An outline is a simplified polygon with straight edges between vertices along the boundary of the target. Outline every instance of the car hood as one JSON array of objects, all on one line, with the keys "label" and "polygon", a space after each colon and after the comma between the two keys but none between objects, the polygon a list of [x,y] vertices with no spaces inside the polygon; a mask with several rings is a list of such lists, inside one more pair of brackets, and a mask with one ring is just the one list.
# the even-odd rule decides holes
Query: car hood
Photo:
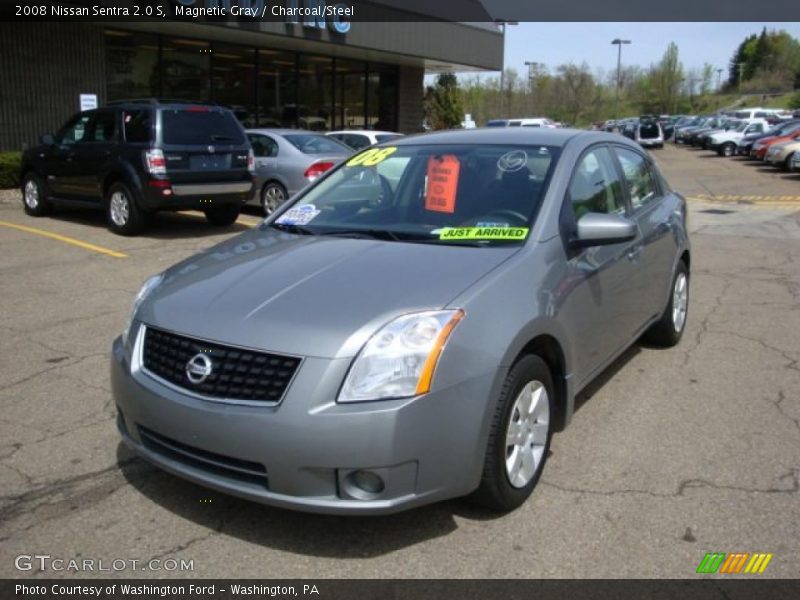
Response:
[{"label": "car hood", "polygon": [[136,316],[144,323],[194,337],[275,352],[329,358],[353,357],[372,333],[399,314],[446,307],[451,300],[518,251],[519,247],[470,247],[381,241],[324,236],[299,236],[259,227],[174,265],[164,273],[164,279],[143,302]]}]

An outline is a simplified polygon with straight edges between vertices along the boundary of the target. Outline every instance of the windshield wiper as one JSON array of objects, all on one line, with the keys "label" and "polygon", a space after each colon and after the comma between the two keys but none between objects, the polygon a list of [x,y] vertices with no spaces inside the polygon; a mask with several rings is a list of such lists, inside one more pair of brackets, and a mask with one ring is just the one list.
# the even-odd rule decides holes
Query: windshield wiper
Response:
[{"label": "windshield wiper", "polygon": [[281,231],[301,235],[316,235],[316,232],[302,226],[294,224],[272,222],[269,226]]},{"label": "windshield wiper", "polygon": [[335,230],[324,232],[320,232],[320,235],[324,235],[348,237],[365,237],[379,240],[398,241],[402,240],[401,236],[394,232],[386,230],[374,229],[343,229],[341,230]]}]

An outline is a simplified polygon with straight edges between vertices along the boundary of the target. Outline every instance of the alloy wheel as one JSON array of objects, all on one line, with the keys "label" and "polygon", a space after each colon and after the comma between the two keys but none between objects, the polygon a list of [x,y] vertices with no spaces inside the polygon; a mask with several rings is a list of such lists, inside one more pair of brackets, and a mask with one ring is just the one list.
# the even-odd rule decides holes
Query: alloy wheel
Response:
[{"label": "alloy wheel", "polygon": [[544,458],[544,450],[548,439],[550,415],[550,408],[547,390],[542,382],[534,380],[526,384],[518,395],[512,408],[506,434],[506,474],[511,485],[516,488],[523,488],[533,479]]},{"label": "alloy wheel", "polygon": [[285,195],[282,189],[275,185],[271,185],[264,190],[262,202],[265,214],[268,215],[275,211],[285,200]]},{"label": "alloy wheel", "polygon": [[130,214],[130,210],[129,201],[126,195],[120,191],[115,191],[112,195],[110,201],[110,216],[113,223],[119,227],[124,227],[128,222]]},{"label": "alloy wheel", "polygon": [[679,273],[676,279],[673,292],[672,311],[672,319],[674,328],[676,332],[682,331],[685,323],[688,305],[688,279],[684,273]]},{"label": "alloy wheel", "polygon": [[26,205],[32,210],[36,210],[39,205],[39,187],[33,179],[29,179],[26,183],[24,189],[24,200]]}]

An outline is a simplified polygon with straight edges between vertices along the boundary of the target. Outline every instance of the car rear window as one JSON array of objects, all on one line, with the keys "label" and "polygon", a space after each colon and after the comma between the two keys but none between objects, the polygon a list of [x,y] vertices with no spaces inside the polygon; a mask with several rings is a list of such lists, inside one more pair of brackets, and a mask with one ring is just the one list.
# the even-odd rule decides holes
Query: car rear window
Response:
[{"label": "car rear window", "polygon": [[640,137],[645,138],[654,138],[659,137],[660,133],[658,124],[651,122],[645,122],[640,125]]},{"label": "car rear window", "polygon": [[286,140],[303,153],[308,154],[349,154],[353,151],[343,144],[326,136],[314,134],[290,134],[284,136]]},{"label": "car rear window", "polygon": [[376,137],[377,142],[380,143],[401,137],[403,137],[398,134],[377,134]]},{"label": "car rear window", "polygon": [[164,144],[187,145],[245,144],[245,136],[241,127],[232,113],[226,110],[204,107],[192,107],[184,109],[166,109],[162,111],[162,136]]}]

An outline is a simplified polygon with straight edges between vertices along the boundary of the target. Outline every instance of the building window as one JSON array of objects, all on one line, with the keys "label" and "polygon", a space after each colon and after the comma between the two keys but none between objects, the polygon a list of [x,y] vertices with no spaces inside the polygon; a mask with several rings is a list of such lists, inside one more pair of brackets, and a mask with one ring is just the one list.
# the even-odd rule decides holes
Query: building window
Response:
[{"label": "building window", "polygon": [[296,54],[290,53],[260,49],[258,59],[258,90],[259,108],[258,123],[260,127],[296,127],[296,108],[297,98],[296,75]]},{"label": "building window", "polygon": [[187,39],[170,39],[164,38],[161,71],[162,75],[162,95],[167,98],[195,101],[209,101],[211,45],[207,42]]},{"label": "building window", "polygon": [[255,73],[256,65],[254,49],[244,47],[213,43],[212,50],[212,98],[214,102],[232,109],[234,113],[243,126],[251,128],[257,126],[257,114],[255,96]]},{"label": "building window", "polygon": [[367,72],[365,63],[336,59],[336,101],[334,111],[334,120],[333,129],[361,129],[365,128],[366,119],[364,91]]},{"label": "building window", "polygon": [[115,30],[106,30],[107,99],[111,101],[130,98],[159,96],[159,82],[158,58],[159,54],[158,39],[156,35],[141,34]]},{"label": "building window", "polygon": [[298,85],[297,124],[298,128],[314,131],[322,131],[331,130],[333,122],[333,59],[324,57],[300,55],[298,66]]}]

